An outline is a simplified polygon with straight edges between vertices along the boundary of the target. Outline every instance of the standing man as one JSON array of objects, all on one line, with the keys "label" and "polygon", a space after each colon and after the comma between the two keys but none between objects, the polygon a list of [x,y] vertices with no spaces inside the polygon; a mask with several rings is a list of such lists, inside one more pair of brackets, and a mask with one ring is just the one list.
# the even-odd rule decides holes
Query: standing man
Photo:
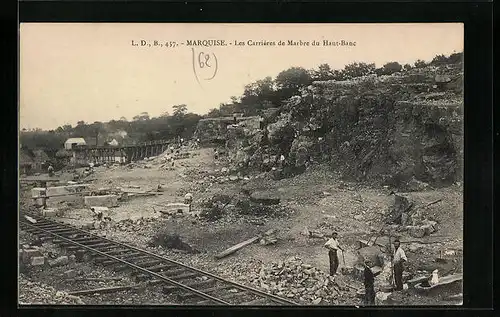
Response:
[{"label": "standing man", "polygon": [[184,198],[184,204],[188,204],[189,206],[189,212],[191,212],[191,207],[193,200],[193,195],[191,193],[187,193]]},{"label": "standing man", "polygon": [[333,232],[332,234],[332,238],[327,241],[324,246],[325,248],[329,249],[330,272],[331,277],[332,276],[336,275],[337,270],[339,265],[339,261],[337,253],[339,249],[340,250],[344,253],[344,249],[340,247],[339,243],[337,239],[337,232]]},{"label": "standing man", "polygon": [[369,261],[364,260],[364,281],[365,291],[364,304],[367,305],[375,305],[375,296],[374,281],[374,277],[379,274],[380,274],[380,271],[376,273],[373,273]]},{"label": "standing man", "polygon": [[396,287],[396,291],[403,290],[403,280],[402,282],[403,264],[405,262],[407,262],[407,258],[404,251],[400,246],[400,242],[397,238],[394,242],[394,247],[395,249],[393,263],[395,281]]},{"label": "standing man", "polygon": [[48,173],[49,177],[52,177],[54,175],[54,171],[52,165],[49,165],[48,168]]}]

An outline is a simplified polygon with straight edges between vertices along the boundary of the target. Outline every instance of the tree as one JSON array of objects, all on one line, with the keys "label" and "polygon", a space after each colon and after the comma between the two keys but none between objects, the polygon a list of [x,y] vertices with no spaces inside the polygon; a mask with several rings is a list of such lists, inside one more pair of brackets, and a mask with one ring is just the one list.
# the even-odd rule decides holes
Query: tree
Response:
[{"label": "tree", "polygon": [[120,119],[120,121],[122,121],[126,122],[127,121],[126,117],[122,116]]},{"label": "tree", "polygon": [[374,63],[369,64],[361,62],[362,63],[355,62],[345,66],[343,72],[344,77],[347,79],[365,76],[371,74],[375,72],[376,67]]},{"label": "tree", "polygon": [[399,72],[401,71],[402,67],[398,62],[388,62],[390,63],[386,63],[382,68],[382,73],[386,75],[390,75],[394,73]]},{"label": "tree", "polygon": [[301,88],[306,87],[311,84],[312,80],[311,76],[307,70],[301,67],[293,67],[279,73],[276,78],[275,81],[278,92],[279,100],[285,100],[295,95],[298,95]]},{"label": "tree", "polygon": [[311,82],[311,77],[308,71],[301,67],[293,67],[281,72],[277,76],[275,81],[278,89],[296,89],[308,86]]},{"label": "tree", "polygon": [[334,70],[333,73],[332,79],[334,80],[341,81],[346,79],[346,77],[343,71],[341,70]]},{"label": "tree", "polygon": [[407,64],[404,65],[403,68],[405,71],[408,71],[412,69],[412,66],[411,65],[407,63]]},{"label": "tree", "polygon": [[463,52],[458,52],[460,53],[454,53],[450,55],[448,59],[449,63],[456,64],[463,62]]},{"label": "tree", "polygon": [[167,111],[163,112],[160,116],[160,118],[165,118],[170,116],[169,112]]},{"label": "tree", "polygon": [[213,109],[210,109],[206,116],[207,117],[212,118],[219,117],[221,116],[221,112],[220,109],[215,108],[211,108]]},{"label": "tree", "polygon": [[417,68],[422,68],[427,66],[427,63],[424,61],[419,59],[414,63],[414,67]]},{"label": "tree", "polygon": [[268,105],[278,101],[275,89],[275,85],[271,77],[267,77],[265,78],[249,84],[245,86],[243,95],[239,104],[239,110],[244,112],[248,114],[255,114],[258,110],[262,109]]},{"label": "tree", "polygon": [[325,63],[320,65],[319,66],[317,71],[313,71],[313,77],[312,75],[313,80],[322,81],[324,81],[334,79],[334,72],[329,65]]},{"label": "tree", "polygon": [[441,65],[448,64],[448,59],[445,55],[441,54],[434,57],[432,61],[430,63],[431,65],[435,65],[437,66]]},{"label": "tree", "polygon": [[82,126],[86,124],[83,120],[82,121],[78,121],[77,124],[77,126]]},{"label": "tree", "polygon": [[172,106],[173,110],[173,114],[175,117],[182,116],[186,115],[188,110],[186,105],[184,104],[179,104],[181,105],[176,105]]},{"label": "tree", "polygon": [[145,121],[150,119],[148,112],[143,112],[138,115],[134,116],[133,119],[135,121]]}]

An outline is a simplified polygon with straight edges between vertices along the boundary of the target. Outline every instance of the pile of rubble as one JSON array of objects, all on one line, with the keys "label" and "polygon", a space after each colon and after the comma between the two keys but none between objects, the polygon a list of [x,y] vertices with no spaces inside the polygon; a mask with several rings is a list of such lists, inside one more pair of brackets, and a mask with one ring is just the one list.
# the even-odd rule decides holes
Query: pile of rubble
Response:
[{"label": "pile of rubble", "polygon": [[257,277],[251,280],[251,284],[278,296],[285,297],[303,304],[333,304],[337,302],[341,293],[347,289],[336,283],[335,278],[316,268],[303,262],[299,257],[293,257],[283,261],[275,262],[261,267]]},{"label": "pile of rubble", "polygon": [[426,215],[425,209],[434,204],[439,203],[441,199],[422,205],[414,207],[414,203],[409,201],[405,196],[394,195],[394,203],[389,208],[389,212],[386,219],[386,223],[391,223],[402,226],[397,231],[407,231],[410,236],[417,238],[421,238],[430,235],[438,230],[438,225],[436,221],[429,219],[428,215]]},{"label": "pile of rubble", "polygon": [[71,305],[85,305],[85,302],[81,298],[74,296],[70,295],[65,292],[58,291],[52,287],[41,283],[33,282],[29,281],[21,274],[19,277],[19,304],[24,305],[50,304]]},{"label": "pile of rubble", "polygon": [[139,218],[141,219],[134,220],[130,219],[126,219],[115,223],[114,224],[113,228],[122,231],[131,231],[133,232],[143,230],[147,227],[148,224],[155,223],[157,220],[153,218]]}]

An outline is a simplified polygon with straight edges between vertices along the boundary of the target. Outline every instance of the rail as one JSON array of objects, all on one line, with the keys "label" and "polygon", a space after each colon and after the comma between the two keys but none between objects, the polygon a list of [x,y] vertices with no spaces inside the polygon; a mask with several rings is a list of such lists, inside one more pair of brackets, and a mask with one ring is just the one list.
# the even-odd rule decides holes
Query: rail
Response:
[{"label": "rail", "polygon": [[[253,305],[257,304],[268,305],[297,305],[297,303],[281,297],[228,280],[213,274],[158,255],[121,242],[98,236],[79,228],[63,223],[54,221],[38,215],[28,214],[38,222],[32,224],[23,217],[20,218],[20,225],[24,230],[34,234],[53,238],[55,243],[81,251],[86,251],[93,255],[97,255],[96,259],[102,262],[111,261],[114,265],[119,264],[170,285],[174,289],[181,291],[179,298],[184,299],[194,298],[198,300],[197,304],[209,302],[221,305]],[[204,282],[199,282],[200,277]]]}]

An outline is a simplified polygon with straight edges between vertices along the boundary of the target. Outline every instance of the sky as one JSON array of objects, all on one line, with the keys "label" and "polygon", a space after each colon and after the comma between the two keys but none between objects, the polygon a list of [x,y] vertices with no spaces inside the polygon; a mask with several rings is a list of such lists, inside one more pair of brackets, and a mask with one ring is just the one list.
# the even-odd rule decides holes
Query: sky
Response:
[{"label": "sky", "polygon": [[[172,105],[186,104],[190,112],[203,114],[225,102],[229,102],[231,96],[241,96],[245,85],[268,76],[275,78],[280,71],[296,66],[311,69],[327,62],[333,69],[341,69],[347,64],[354,62],[375,63],[378,67],[388,62],[412,63],[419,59],[429,61],[436,55],[463,51],[463,24],[456,23],[440,24],[423,23],[415,24],[267,24],[163,23],[159,24],[131,23],[22,23],[20,27],[20,95],[19,110],[20,129],[54,129],[65,124],[75,125],[80,120],[87,122],[117,120],[123,117],[129,120],[144,111],[153,117],[166,112],[172,113]],[[224,40],[226,46],[193,46],[187,41]],[[274,42],[275,46],[249,45],[248,40]],[[355,45],[324,46],[323,40],[331,42],[345,41]],[[289,42],[309,42],[308,46],[277,45],[279,41]],[[320,44],[312,46],[314,40]]]}]

